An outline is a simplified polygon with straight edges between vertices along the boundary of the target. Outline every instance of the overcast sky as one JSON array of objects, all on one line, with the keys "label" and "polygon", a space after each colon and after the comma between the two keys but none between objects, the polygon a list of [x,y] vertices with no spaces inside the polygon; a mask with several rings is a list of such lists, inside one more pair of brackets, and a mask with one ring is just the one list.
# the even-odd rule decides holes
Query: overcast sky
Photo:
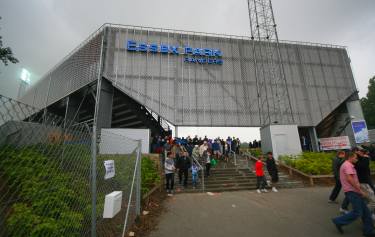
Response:
[{"label": "overcast sky", "polygon": [[[192,0],[188,1],[170,0],[149,1],[143,0],[132,1],[128,0],[0,0],[1,29],[0,34],[3,38],[4,45],[12,48],[20,63],[6,67],[0,64],[0,94],[16,98],[20,68],[24,67],[32,72],[32,83],[36,81],[88,36],[106,22],[130,25],[136,25],[238,35],[249,35],[249,24],[246,0]],[[287,40],[334,44],[348,47],[348,52],[351,59],[353,71],[361,97],[366,95],[369,77],[375,76],[375,0],[273,0],[273,7],[278,28],[279,38],[283,40]]]}]

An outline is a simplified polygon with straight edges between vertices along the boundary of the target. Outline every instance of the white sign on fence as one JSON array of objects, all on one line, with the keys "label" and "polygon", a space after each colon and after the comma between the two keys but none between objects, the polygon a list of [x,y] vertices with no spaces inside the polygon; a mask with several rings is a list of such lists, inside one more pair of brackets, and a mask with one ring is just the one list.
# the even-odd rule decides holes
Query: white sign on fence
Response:
[{"label": "white sign on fence", "polygon": [[348,136],[341,136],[339,137],[334,137],[324,138],[320,138],[320,145],[322,150],[334,150],[347,149],[351,149],[350,141]]},{"label": "white sign on fence", "polygon": [[105,161],[104,162],[105,170],[106,172],[104,177],[105,181],[107,179],[113,178],[115,175],[115,165],[114,160],[107,160]]}]

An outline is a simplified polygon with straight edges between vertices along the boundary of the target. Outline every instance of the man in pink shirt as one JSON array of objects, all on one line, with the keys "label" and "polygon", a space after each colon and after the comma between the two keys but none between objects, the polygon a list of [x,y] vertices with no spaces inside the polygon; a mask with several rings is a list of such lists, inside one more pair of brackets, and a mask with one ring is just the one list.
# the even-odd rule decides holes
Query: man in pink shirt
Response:
[{"label": "man in pink shirt", "polygon": [[348,213],[338,217],[331,219],[340,233],[343,234],[342,226],[350,224],[358,218],[362,216],[363,226],[363,235],[367,237],[375,237],[375,233],[370,211],[367,206],[364,199],[366,197],[366,193],[361,190],[360,185],[354,165],[357,161],[357,155],[354,153],[349,153],[348,159],[343,163],[340,169],[340,180],[346,197],[352,205],[353,210]]}]

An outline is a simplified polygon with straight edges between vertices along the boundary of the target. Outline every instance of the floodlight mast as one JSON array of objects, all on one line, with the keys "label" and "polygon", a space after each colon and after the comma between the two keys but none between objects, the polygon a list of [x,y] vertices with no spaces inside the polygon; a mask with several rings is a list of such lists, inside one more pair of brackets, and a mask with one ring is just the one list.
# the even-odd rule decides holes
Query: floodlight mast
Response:
[{"label": "floodlight mast", "polygon": [[24,68],[22,68],[20,76],[20,84],[19,86],[17,98],[20,99],[22,97],[29,86],[31,82],[30,78],[31,76],[30,72]]},{"label": "floodlight mast", "polygon": [[248,6],[250,29],[252,44],[256,83],[257,87],[259,113],[260,124],[263,126],[272,124],[272,121],[278,121],[279,124],[294,124],[295,122],[290,98],[280,48],[273,11],[271,0],[247,0]]}]

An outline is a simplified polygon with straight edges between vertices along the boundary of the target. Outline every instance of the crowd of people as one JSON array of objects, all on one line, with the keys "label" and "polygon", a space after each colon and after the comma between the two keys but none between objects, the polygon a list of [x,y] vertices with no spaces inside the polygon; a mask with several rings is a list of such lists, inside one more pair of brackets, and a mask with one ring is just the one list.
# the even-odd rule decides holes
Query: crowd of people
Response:
[{"label": "crowd of people", "polygon": [[174,176],[177,171],[180,186],[187,187],[188,185],[189,169],[191,174],[193,188],[196,188],[198,181],[198,174],[202,166],[204,166],[204,175],[209,178],[211,165],[216,163],[219,159],[228,162],[230,153],[235,153],[239,154],[239,148],[241,143],[239,139],[234,137],[228,137],[226,140],[218,138],[214,139],[209,139],[206,135],[203,139],[196,136],[192,139],[189,135],[187,138],[182,137],[182,138],[167,136],[163,138],[161,136],[152,138],[151,147],[152,152],[166,155],[164,162],[164,169],[166,181],[166,190],[168,195],[172,195],[174,191]]},{"label": "crowd of people", "polygon": [[[363,222],[363,232],[364,236],[371,236],[375,237],[375,231],[373,223],[375,219],[375,188],[371,178],[370,169],[370,161],[375,159],[375,146],[374,144],[366,149],[360,146],[354,148],[350,151],[338,151],[332,163],[332,168],[335,180],[335,185],[329,196],[329,203],[336,203],[340,190],[343,189],[345,197],[339,208],[342,215],[332,219],[332,221],[340,233],[343,233],[343,226],[347,225],[361,217]],[[198,175],[201,169],[204,165],[204,173],[206,177],[210,177],[210,168],[215,159],[228,162],[228,157],[231,152],[239,154],[240,140],[234,137],[229,137],[225,140],[220,138],[210,139],[206,136],[202,139],[197,136],[184,138],[175,138],[169,137],[156,137],[152,139],[151,148],[153,152],[167,154],[164,163],[164,167],[166,182],[166,190],[169,195],[173,195],[175,173],[177,172],[180,185],[186,188],[188,184],[189,170],[191,173],[192,184],[195,189],[198,182]],[[277,166],[274,158],[272,152],[267,152],[266,157],[259,155],[253,169],[257,179],[257,193],[267,192],[266,185],[271,186],[273,192],[278,192],[276,185],[279,179]],[[265,166],[272,180],[267,182],[264,170]],[[248,147],[256,147],[260,146],[260,142],[255,141]],[[351,205],[351,211],[349,211],[349,205]]]},{"label": "crowd of people", "polygon": [[[239,138],[229,137],[224,140],[219,137],[215,139],[210,139],[206,136],[202,139],[197,136],[182,138],[168,136],[163,138],[159,136],[152,139],[151,150],[156,153],[165,154],[164,166],[166,185],[166,190],[169,195],[173,195],[175,183],[174,177],[177,173],[179,184],[185,188],[188,186],[189,170],[191,173],[192,188],[196,188],[198,181],[198,174],[203,167],[205,177],[209,177],[211,167],[218,161],[229,162],[230,153],[234,153],[239,154],[239,150],[241,143]],[[257,177],[257,193],[268,192],[265,186],[272,185],[271,191],[278,192],[276,185],[278,181],[278,169],[274,158],[272,152],[267,152],[267,159],[262,155],[259,156],[253,170]],[[255,148],[260,146],[260,141],[255,140],[251,143],[250,141],[249,147]],[[265,166],[272,180],[267,182],[264,171]]]},{"label": "crowd of people", "polygon": [[[183,146],[191,157],[193,148],[197,145],[201,146],[205,143],[207,144],[208,148],[214,152],[226,155],[229,152],[234,152],[239,155],[239,149],[242,142],[237,138],[228,136],[227,140],[219,137],[215,139],[209,139],[206,135],[203,139],[197,135],[192,138],[190,136],[181,138],[177,137],[167,136],[163,137],[159,136],[152,137],[151,142],[151,153],[162,153],[171,149],[171,146],[175,145],[179,146]],[[256,140],[253,142],[257,142]]]},{"label": "crowd of people", "polygon": [[[342,151],[338,151],[336,156],[332,164],[332,168],[335,180],[335,185],[329,197],[329,203],[337,203],[337,198],[341,189],[344,191],[345,197],[339,209],[342,215],[332,219],[332,221],[340,233],[343,234],[343,226],[347,225],[361,217],[363,222],[363,236],[375,236],[375,232],[373,222],[375,219],[375,188],[371,178],[370,169],[370,161],[375,159],[375,146],[373,144],[367,151],[360,146],[353,148],[350,152]],[[351,211],[349,211],[349,206],[351,203]]]}]

